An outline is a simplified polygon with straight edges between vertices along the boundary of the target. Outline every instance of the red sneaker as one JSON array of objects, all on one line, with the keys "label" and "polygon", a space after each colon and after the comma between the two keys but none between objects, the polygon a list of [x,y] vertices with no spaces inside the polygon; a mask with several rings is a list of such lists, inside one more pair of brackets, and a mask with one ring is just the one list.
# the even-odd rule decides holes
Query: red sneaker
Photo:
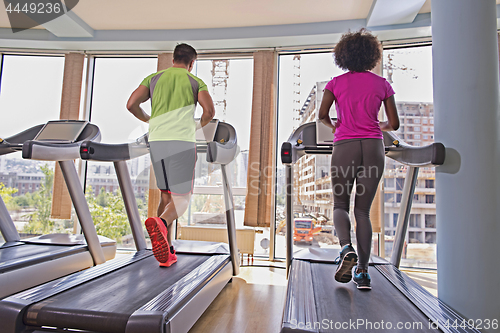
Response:
[{"label": "red sneaker", "polygon": [[177,259],[176,252],[172,247],[173,254],[170,250],[169,253],[169,254],[167,262],[163,263],[160,263],[160,266],[163,267],[168,267],[177,262]]},{"label": "red sneaker", "polygon": [[160,264],[161,267],[169,263],[170,256],[171,256],[169,244],[167,238],[168,233],[167,228],[160,217],[152,217],[145,220],[145,225],[151,240],[153,252],[155,257]]}]

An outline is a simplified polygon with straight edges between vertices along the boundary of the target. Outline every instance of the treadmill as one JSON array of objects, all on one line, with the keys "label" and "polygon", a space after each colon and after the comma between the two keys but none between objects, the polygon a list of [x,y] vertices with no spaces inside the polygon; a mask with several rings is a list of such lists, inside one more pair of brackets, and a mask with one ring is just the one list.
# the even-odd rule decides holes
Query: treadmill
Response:
[{"label": "treadmill", "polygon": [[[80,235],[60,234],[50,234],[21,240],[10,215],[2,199],[0,197],[0,229],[5,242],[0,248],[0,299],[17,292],[46,282],[93,266],[114,258],[116,250],[116,241],[97,235],[88,207],[85,200],[73,160],[79,158],[80,145],[87,140],[100,141],[100,132],[97,126],[80,121],[66,120],[58,120],[35,126],[22,132],[5,139],[0,144],[0,156],[22,150],[22,158],[49,161],[57,161],[60,165],[84,234]],[[44,137],[51,138],[45,141]]]},{"label": "treadmill", "polygon": [[[178,262],[168,268],[160,267],[151,250],[146,249],[142,224],[133,227],[137,251],[109,262],[19,293],[0,301],[0,320],[4,332],[54,332],[67,331],[117,333],[152,333],[187,332],[230,280],[239,273],[239,260],[237,252],[233,202],[231,188],[225,166],[234,160],[238,150],[235,130],[230,124],[219,122],[212,142],[197,142],[197,152],[206,153],[207,162],[220,164],[222,173],[229,244],[195,241],[175,240],[173,244],[176,249]],[[113,161],[117,166],[117,161],[125,159],[136,151],[147,149],[147,138],[143,137],[135,142],[127,145],[110,145],[88,142],[82,144],[81,154],[84,159]],[[125,170],[117,174],[125,177]]]},{"label": "treadmill", "polygon": [[[287,248],[287,270],[288,278],[287,295],[282,320],[281,333],[300,332],[316,333],[331,332],[379,332],[383,331],[400,332],[480,332],[472,328],[459,326],[465,322],[461,316],[398,269],[400,263],[419,168],[443,165],[445,157],[445,147],[440,142],[423,147],[415,147],[407,144],[401,140],[392,132],[384,132],[385,155],[409,167],[404,185],[398,222],[392,255],[390,262],[374,255],[370,258],[370,272],[373,290],[367,291],[357,290],[355,283],[338,283],[334,279],[339,251],[334,249],[309,248],[293,253],[293,165],[303,156],[309,154],[331,154],[333,147],[333,133],[320,127],[325,125],[313,122],[301,125],[281,147],[281,158],[286,170],[287,197],[286,202]],[[329,140],[318,140],[317,133],[329,133]]]}]

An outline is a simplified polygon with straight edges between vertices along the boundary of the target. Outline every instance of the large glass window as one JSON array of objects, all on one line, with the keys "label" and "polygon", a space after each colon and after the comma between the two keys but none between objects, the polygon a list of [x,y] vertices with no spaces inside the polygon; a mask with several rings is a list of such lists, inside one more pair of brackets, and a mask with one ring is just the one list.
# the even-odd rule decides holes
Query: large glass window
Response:
[{"label": "large glass window", "polygon": [[[400,119],[400,128],[397,132],[398,136],[409,144],[416,146],[425,146],[433,143],[433,119],[434,115],[432,87],[432,63],[431,46],[384,50],[383,57],[384,76],[392,85],[395,92],[396,103]],[[436,263],[435,224],[429,222],[427,216],[435,216],[436,209],[435,196],[434,168],[420,168],[412,206],[411,215],[415,217],[426,216],[425,225],[420,226],[416,219],[410,219],[410,227],[419,227],[419,233],[413,230],[411,235],[407,234],[407,247],[401,262],[402,266],[415,266],[434,268]],[[391,183],[390,179],[396,179],[396,188],[385,187],[386,198],[394,192],[398,197],[403,189],[407,168],[387,158],[385,174],[385,184]],[[385,200],[385,212],[390,214],[399,212],[400,206],[400,199],[395,202]],[[392,234],[395,230],[395,226],[386,228],[386,234]],[[388,245],[386,249],[386,257],[391,255]],[[391,237],[385,237],[389,244],[392,240]]]},{"label": "large glass window", "polygon": [[[322,53],[296,54],[282,54],[279,58],[278,127],[277,156],[279,156],[282,143],[286,141],[292,132],[302,124],[315,121],[320,106],[322,93],[326,83],[334,77],[344,72],[335,66],[331,52]],[[330,155],[305,155],[294,166],[294,209],[295,221],[308,219],[314,222],[310,230],[302,229],[296,226],[295,230],[297,235],[293,251],[306,247],[339,247],[337,237],[334,236],[332,191],[330,177]],[[285,202],[286,198],[285,189],[285,168],[279,159],[277,165],[276,212],[276,246],[275,253],[276,257],[285,257]],[[302,235],[305,230],[310,236],[302,238]]]},{"label": "large glass window", "polygon": [[[205,59],[197,60],[193,69],[192,73],[204,81],[214,102],[216,112],[215,118],[233,125],[237,134],[239,152],[235,160],[226,167],[233,189],[238,246],[242,254],[252,255],[264,254],[266,250],[259,245],[264,235],[253,228],[244,227],[244,217],[249,143],[250,139],[250,131],[253,83],[253,58],[246,59],[221,59],[213,60]],[[199,154],[195,174],[195,184],[192,198],[188,211],[179,220],[179,237],[185,239],[215,241],[223,241],[227,239],[225,210],[220,166],[207,163],[205,154]],[[196,118],[201,117],[202,109],[199,104],[195,113]]]},{"label": "large glass window", "polygon": [[[433,120],[431,46],[385,50],[383,56],[383,75],[392,85],[396,93],[395,97],[401,121],[399,136],[413,146],[424,146],[433,143]],[[280,55],[279,75],[279,95],[278,148],[300,124],[315,121],[320,104],[321,94],[327,81],[343,72],[334,65],[331,53],[313,53],[309,54]],[[294,165],[294,218],[306,216],[314,219],[322,228],[315,236],[312,245],[305,243],[297,243],[294,250],[304,246],[337,246],[335,237],[324,237],[325,225],[332,225],[332,201],[329,174],[323,175],[320,170],[328,170],[330,163],[329,156],[305,156]],[[435,214],[434,191],[434,168],[420,169],[419,181],[414,198],[412,228],[419,228],[418,232],[414,230],[401,265],[435,267],[435,244],[430,244],[424,249],[414,244],[418,242],[432,242],[432,236],[424,237],[426,229],[419,222],[419,216],[431,212]],[[385,218],[390,220],[385,222],[387,238],[386,257],[390,257],[405,180],[407,168],[388,159],[385,174]],[[284,167],[278,161],[276,198],[277,242],[276,256],[284,256],[284,247],[279,249],[280,237],[284,237],[283,227],[284,223],[285,183]],[[425,253],[425,258],[419,258],[420,253]]]},{"label": "large glass window", "polygon": [[[45,123],[49,120],[59,119],[61,100],[64,65],[64,56],[39,56],[3,55],[0,88],[0,115],[3,119],[0,123],[0,138],[4,139],[21,132],[33,126]],[[52,198],[52,185],[55,162],[24,160],[19,152],[0,156],[0,194],[22,238],[54,232],[72,232],[73,228],[72,221],[56,220],[50,217]]]},{"label": "large glass window", "polygon": [[[235,161],[228,166],[228,172],[232,182],[235,205],[235,214],[238,229],[244,229],[243,225],[249,140],[249,127],[251,111],[253,59],[228,59],[226,60],[198,60],[192,72],[206,83],[216,106],[216,119],[230,123],[236,129],[240,151]],[[145,77],[156,71],[157,62],[156,58],[95,58],[95,65],[91,114],[90,121],[100,127],[102,134],[102,143],[117,143],[130,142],[147,132],[148,126],[135,118],[126,109],[126,103],[130,95],[139,85]],[[106,236],[116,239],[120,247],[130,247],[134,246],[122,201],[114,168],[111,163],[88,162],[86,187],[88,199],[98,232]],[[225,229],[225,213],[220,166],[207,164],[205,154],[199,154],[196,168],[194,193],[189,210],[178,220],[178,236],[184,239],[195,238],[203,240],[223,240],[218,238],[204,239],[198,234],[193,234],[195,227],[204,227],[203,236],[210,234],[206,228],[218,229],[211,233],[220,235],[219,229]],[[149,155],[127,162],[142,219],[146,218],[149,184]],[[150,114],[150,101],[142,104],[144,111]],[[194,117],[200,117],[203,110],[199,106]]]},{"label": "large glass window", "polygon": [[[94,77],[92,91],[92,99],[90,121],[101,129],[102,143],[123,143],[132,142],[148,131],[148,125],[135,118],[126,108],[126,104],[131,94],[140,84],[145,77],[155,72],[157,67],[157,58],[96,58],[94,66]],[[86,195],[98,234],[117,240],[118,247],[126,248],[135,247],[113,164],[109,162],[92,162],[87,163],[86,190]],[[147,204],[149,189],[149,172],[150,158],[148,154],[127,162],[127,163],[142,221],[147,217]],[[144,110],[150,114],[150,102],[141,104]]]}]

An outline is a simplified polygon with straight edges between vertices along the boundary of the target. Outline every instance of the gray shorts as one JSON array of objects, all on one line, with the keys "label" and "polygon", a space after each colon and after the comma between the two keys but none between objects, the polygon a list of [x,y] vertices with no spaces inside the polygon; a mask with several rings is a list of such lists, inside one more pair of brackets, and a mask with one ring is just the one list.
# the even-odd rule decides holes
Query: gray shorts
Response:
[{"label": "gray shorts", "polygon": [[194,181],[194,174],[197,157],[196,150],[196,144],[193,142],[179,141],[154,141],[149,142],[150,148],[151,161],[155,174],[158,188],[162,191],[174,194],[181,195],[192,193]]}]

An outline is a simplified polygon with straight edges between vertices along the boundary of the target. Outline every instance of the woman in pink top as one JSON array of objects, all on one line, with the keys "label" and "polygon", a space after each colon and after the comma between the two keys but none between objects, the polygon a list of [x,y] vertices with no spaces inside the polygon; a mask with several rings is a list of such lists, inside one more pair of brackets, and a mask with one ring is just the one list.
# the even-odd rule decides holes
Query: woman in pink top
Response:
[{"label": "woman in pink top", "polygon": [[[382,131],[391,131],[399,128],[399,121],[392,86],[383,78],[369,71],[381,61],[382,51],[378,39],[366,30],[362,30],[344,34],[334,50],[336,65],[349,72],[334,78],[326,85],[319,113],[319,119],[331,128],[335,135],[331,166],[331,173],[334,202],[334,225],[342,249],[335,279],[340,282],[346,283],[353,279],[359,289],[371,289],[371,281],[368,271],[368,263],[371,250],[372,230],[369,214],[371,205],[377,190],[379,182],[383,174],[385,159]],[[351,225],[349,217],[350,195],[354,186],[356,190],[354,212],[356,223],[357,255],[351,243],[350,231]],[[379,123],[378,113],[383,102],[388,121]],[[329,110],[334,101],[338,116],[337,121],[332,121],[329,115]],[[352,269],[357,263],[357,267],[353,278]]]}]

